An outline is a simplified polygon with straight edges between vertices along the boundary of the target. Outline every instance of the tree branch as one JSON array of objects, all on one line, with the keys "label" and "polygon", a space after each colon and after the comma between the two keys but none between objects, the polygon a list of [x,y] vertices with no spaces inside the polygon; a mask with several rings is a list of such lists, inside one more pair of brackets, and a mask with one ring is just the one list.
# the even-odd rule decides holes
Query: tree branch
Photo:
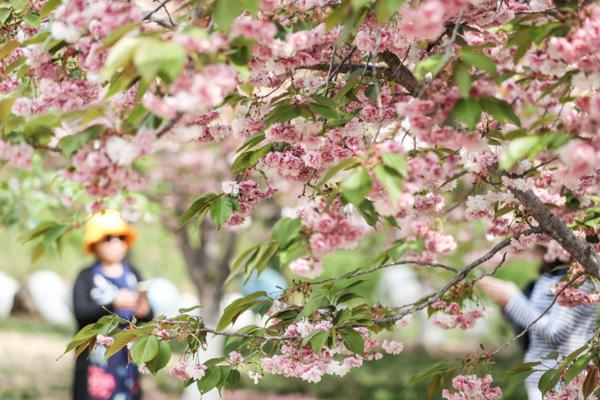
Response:
[{"label": "tree branch", "polygon": [[416,93],[418,85],[418,81],[411,72],[394,53],[387,50],[379,54],[380,58],[389,66],[384,72],[385,77],[400,84],[412,94]]},{"label": "tree branch", "polygon": [[513,188],[508,188],[534,219],[538,222],[539,226],[551,237],[555,240],[578,262],[582,265],[587,272],[597,277],[600,277],[600,258],[592,246],[579,239],[567,225],[556,217],[548,208],[531,190],[523,191]]},{"label": "tree branch", "polygon": [[[387,67],[370,65],[362,63],[347,63],[333,64],[334,71],[338,72],[347,73],[356,70],[364,70],[368,72],[379,74],[384,78],[397,83],[404,87],[410,95],[415,95],[418,87],[418,82],[410,70],[402,64],[401,60],[394,54],[388,51],[378,54],[387,65]],[[326,72],[330,71],[331,64],[321,63],[298,67],[298,69],[316,70]]]},{"label": "tree branch", "polygon": [[180,120],[183,116],[183,113],[180,112],[175,115],[166,125],[157,132],[156,137],[159,138],[161,137],[173,128]]},{"label": "tree branch", "polygon": [[510,245],[513,239],[517,239],[521,236],[537,233],[542,233],[542,229],[534,228],[518,233],[498,243],[484,255],[473,261],[466,266],[461,270],[439,291],[427,296],[416,302],[414,306],[398,315],[384,318],[374,319],[373,322],[377,324],[394,322],[399,320],[410,314],[423,309],[434,303],[435,301],[440,300],[445,293],[458,283],[466,278],[469,272],[490,259],[497,253],[504,248]]}]

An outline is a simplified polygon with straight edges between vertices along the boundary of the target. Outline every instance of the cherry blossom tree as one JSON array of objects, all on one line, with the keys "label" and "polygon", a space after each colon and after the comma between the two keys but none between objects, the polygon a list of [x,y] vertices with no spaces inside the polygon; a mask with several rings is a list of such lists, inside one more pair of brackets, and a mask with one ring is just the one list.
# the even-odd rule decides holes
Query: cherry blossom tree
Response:
[{"label": "cherry blossom tree", "polygon": [[[242,371],[257,381],[266,372],[317,382],[325,374],[343,375],[351,368],[402,350],[401,343],[378,342],[376,333],[403,325],[412,313],[428,308],[440,327],[468,329],[481,316],[472,284],[483,275],[495,273],[507,256],[541,243],[548,248],[547,259],[571,259],[572,269],[555,293],[562,305],[598,302],[598,294],[577,291],[582,279],[597,280],[600,275],[598,224],[600,220],[600,143],[598,139],[600,118],[600,6],[593,1],[343,0],[164,0],[148,4],[116,1],[59,0],[37,1],[12,0],[0,6],[2,29],[0,122],[2,126],[0,158],[13,168],[28,168],[33,153],[48,161],[47,168],[78,184],[94,199],[89,210],[100,211],[109,197],[142,190],[152,170],[166,177],[178,173],[166,162],[143,167],[145,160],[169,146],[190,142],[225,148],[233,141],[240,143],[227,159],[230,178],[206,192],[200,187],[179,222],[183,225],[209,219],[216,227],[244,225],[269,197],[282,195],[296,211],[279,217],[269,237],[244,250],[230,265],[232,277],[260,272],[274,259],[300,277],[277,301],[259,292],[230,304],[215,327],[187,314],[121,330],[117,316],[107,317],[77,333],[68,349],[79,351],[112,337],[108,355],[128,344],[132,358],[143,371],[156,372],[172,357],[168,339],[186,340],[186,357],[194,358],[209,333],[228,337],[229,357],[178,364],[171,373],[205,391],[234,384]],[[451,276],[438,289],[414,303],[397,308],[369,304],[352,290],[375,271],[400,265],[444,271]],[[560,361],[540,379],[540,389],[554,396],[588,396],[598,387],[598,338]],[[445,398],[498,398],[501,394],[485,371],[497,351],[483,351],[458,364],[430,372],[432,393],[443,388]],[[323,257],[336,250],[350,248],[373,233],[386,233],[387,247],[373,250],[374,263],[333,278],[321,279]],[[476,221],[486,223],[488,247],[481,256],[458,267],[443,262],[460,245],[460,228]],[[30,233],[30,239],[50,243],[78,225],[43,223]],[[252,307],[267,317],[266,325],[226,330],[240,313]]]}]

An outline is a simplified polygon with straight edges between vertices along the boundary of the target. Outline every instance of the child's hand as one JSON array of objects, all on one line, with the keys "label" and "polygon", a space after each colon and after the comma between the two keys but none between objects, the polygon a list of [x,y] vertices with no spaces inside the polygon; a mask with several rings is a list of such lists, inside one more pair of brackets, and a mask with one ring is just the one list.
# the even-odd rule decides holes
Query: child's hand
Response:
[{"label": "child's hand", "polygon": [[137,317],[143,317],[147,316],[150,312],[150,307],[148,301],[148,299],[144,296],[138,296],[138,299],[134,312]]},{"label": "child's hand", "polygon": [[509,300],[520,293],[519,288],[512,282],[506,281],[491,277],[485,276],[478,281],[479,286],[488,297],[495,303],[502,307],[503,307],[507,304]]},{"label": "child's hand", "polygon": [[120,289],[112,304],[115,308],[124,310],[135,311],[137,306],[139,297],[137,293],[133,291],[126,289]]}]

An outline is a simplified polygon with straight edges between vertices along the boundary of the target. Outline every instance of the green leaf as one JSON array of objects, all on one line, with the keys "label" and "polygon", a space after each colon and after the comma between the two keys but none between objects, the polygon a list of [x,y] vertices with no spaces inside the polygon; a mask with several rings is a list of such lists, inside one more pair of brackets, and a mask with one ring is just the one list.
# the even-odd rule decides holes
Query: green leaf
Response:
[{"label": "green leaf", "polygon": [[[6,21],[10,16],[12,13],[12,8],[8,7],[3,7],[1,8],[0,9],[0,27],[2,27]],[[1,56],[0,58],[2,58],[5,56]]]},{"label": "green leaf", "polygon": [[321,295],[317,295],[312,297],[307,301],[302,310],[298,316],[299,319],[304,317],[308,317],[315,313],[323,304],[326,299]]},{"label": "green leaf", "polygon": [[251,294],[247,296],[236,300],[229,305],[225,308],[217,325],[217,330],[222,330],[234,322],[238,318],[240,314],[254,306],[257,302],[258,298],[266,296],[266,292],[260,291]]},{"label": "green leaf", "polygon": [[452,117],[461,122],[465,123],[468,127],[471,130],[475,129],[476,124],[479,122],[481,116],[482,110],[480,103],[476,100],[471,98],[460,98],[456,103],[452,112]]},{"label": "green leaf", "polygon": [[2,59],[10,55],[13,51],[13,50],[22,46],[21,42],[12,39],[5,42],[0,50],[0,59]]},{"label": "green leaf", "polygon": [[108,79],[119,70],[126,67],[132,60],[139,42],[139,38],[133,37],[124,37],[111,48],[100,74],[102,79]]},{"label": "green leaf", "polygon": [[20,13],[24,11],[27,6],[28,2],[28,0],[9,0],[10,3],[15,11],[15,12]]},{"label": "green leaf", "polygon": [[233,211],[235,207],[239,208],[239,203],[238,205],[237,200],[229,196],[217,197],[211,204],[210,207],[210,213],[212,221],[220,228],[227,219],[231,216]]},{"label": "green leaf", "polygon": [[45,234],[50,229],[60,225],[56,222],[52,221],[42,221],[34,228],[20,236],[21,243],[26,243],[39,237]]},{"label": "green leaf", "polygon": [[45,246],[43,242],[40,242],[33,248],[30,259],[31,264],[33,264],[37,261],[44,255],[45,251]]},{"label": "green leaf", "polygon": [[587,366],[592,358],[591,354],[587,354],[574,361],[572,365],[568,369],[565,375],[565,381],[568,383],[581,373]]},{"label": "green leaf", "polygon": [[190,207],[185,212],[180,219],[180,227],[181,227],[191,220],[196,214],[200,214],[201,217],[208,209],[213,201],[219,197],[219,196],[214,193],[209,193],[194,201]]},{"label": "green leaf", "polygon": [[13,96],[9,96],[11,97],[6,97],[2,99],[0,99],[0,120],[2,123],[5,131],[7,131],[7,124],[9,116],[11,112],[12,107],[17,97]]},{"label": "green leaf", "polygon": [[339,172],[356,166],[360,164],[360,159],[355,157],[351,157],[343,160],[336,164],[332,166],[324,173],[322,177],[317,184],[315,188],[320,188],[326,183],[335,175]]},{"label": "green leaf", "polygon": [[231,168],[232,172],[237,173],[249,168],[254,167],[258,162],[261,159],[272,150],[274,144],[267,144],[259,149],[247,151],[243,153],[236,158],[232,164]]},{"label": "green leaf", "polygon": [[126,329],[116,333],[113,337],[114,341],[112,345],[111,345],[106,349],[105,358],[107,359],[111,357],[111,356],[115,354],[129,343],[138,337],[138,335],[130,330]]},{"label": "green leaf", "polygon": [[134,29],[140,25],[136,22],[132,22],[121,26],[113,30],[108,34],[104,40],[104,47],[108,47],[114,44],[126,34]]},{"label": "green leaf", "polygon": [[300,116],[300,109],[297,105],[285,103],[278,106],[269,112],[265,118],[265,125],[269,126],[274,123],[278,122],[283,123],[287,122],[299,116]]},{"label": "green leaf", "polygon": [[22,17],[23,21],[28,25],[33,28],[38,28],[40,24],[40,17],[39,15],[34,13],[29,14]]},{"label": "green leaf", "polygon": [[428,398],[431,398],[434,394],[439,392],[441,388],[441,386],[442,374],[438,374],[434,375],[429,384],[427,388],[427,392]]},{"label": "green leaf", "polygon": [[83,147],[86,143],[95,138],[105,129],[106,129],[104,125],[96,124],[87,128],[83,131],[76,134],[63,137],[58,143],[58,146],[66,157],[70,157],[73,153]]},{"label": "green leaf", "polygon": [[336,102],[332,99],[325,96],[315,94],[311,96],[311,100],[312,99],[317,103],[325,107],[335,110],[337,106]]},{"label": "green leaf", "polygon": [[535,29],[534,27],[526,27],[520,29],[513,35],[508,39],[506,47],[509,47],[514,45],[518,46],[513,56],[513,61],[516,66],[519,61],[525,54],[531,45],[533,44]]},{"label": "green leaf", "polygon": [[235,369],[230,369],[228,374],[226,378],[226,382],[228,386],[228,387],[232,388],[238,386],[241,379],[241,376],[239,371]]},{"label": "green leaf", "polygon": [[461,62],[455,64],[454,74],[454,78],[455,82],[461,93],[462,97],[468,97],[469,95],[472,84],[472,78],[470,74],[466,65]]},{"label": "green leaf", "polygon": [[45,246],[49,246],[56,243],[56,241],[60,239],[70,228],[68,225],[59,224],[47,230],[44,234],[43,241]]},{"label": "green leaf", "polygon": [[321,354],[321,351],[327,341],[329,337],[329,332],[325,331],[318,331],[312,338],[310,341],[311,347],[314,353],[317,354]]},{"label": "green leaf", "polygon": [[275,253],[277,252],[278,248],[277,242],[273,240],[267,240],[260,246],[256,255],[252,260],[250,260],[246,266],[246,277],[243,283],[246,283],[250,277],[255,270],[258,274],[262,273]]},{"label": "green leaf", "polygon": [[206,393],[211,390],[217,386],[221,379],[221,368],[217,366],[212,366],[214,367],[209,367],[206,371],[204,376],[197,382],[197,386],[202,394]]},{"label": "green leaf", "polygon": [[464,62],[488,73],[494,77],[497,73],[496,64],[492,59],[485,55],[476,51],[466,48],[460,50],[459,54],[461,58]]},{"label": "green leaf", "polygon": [[308,106],[310,110],[322,116],[327,119],[332,120],[337,118],[338,116],[337,111],[334,109],[329,108],[325,106],[315,103],[309,103]]},{"label": "green leaf", "polygon": [[252,136],[246,140],[242,146],[236,150],[236,153],[240,153],[244,150],[252,148],[265,139],[265,134],[263,133],[259,133],[253,136]]},{"label": "green leaf", "polygon": [[513,166],[522,158],[529,154],[531,150],[537,146],[541,139],[539,136],[525,136],[513,140],[509,143],[508,147],[502,150],[499,157],[499,165],[500,169],[505,170]]},{"label": "green leaf", "polygon": [[382,23],[386,21],[397,12],[401,5],[405,3],[405,0],[378,0],[375,6],[375,10],[378,23]]},{"label": "green leaf", "polygon": [[228,31],[231,26],[232,22],[245,11],[255,14],[259,7],[260,0],[217,0],[215,3],[214,10],[212,15],[214,20],[222,30]]},{"label": "green leaf", "polygon": [[372,226],[376,225],[379,219],[379,216],[375,210],[373,202],[365,198],[358,206],[358,210],[368,224]]},{"label": "green leaf", "polygon": [[150,38],[144,38],[140,42],[135,51],[133,58],[134,63],[143,80],[147,83],[152,81],[159,74],[168,84],[175,80],[182,70],[186,59],[186,53],[182,45],[169,41],[162,41],[158,39]]},{"label": "green leaf", "polygon": [[156,373],[167,365],[171,357],[171,349],[169,343],[165,341],[160,341],[157,353],[155,357],[146,363],[146,365],[152,374],[156,375]]},{"label": "green leaf", "polygon": [[284,248],[299,234],[301,227],[301,222],[299,218],[282,218],[277,221],[273,228],[272,236],[276,241],[280,248]]},{"label": "green leaf", "polygon": [[48,0],[44,5],[41,10],[40,13],[40,18],[44,18],[47,16],[62,4],[62,0]]},{"label": "green leaf", "polygon": [[397,153],[391,152],[387,152],[382,154],[382,160],[385,165],[395,170],[402,176],[406,179],[408,176],[408,170],[406,158],[402,155]]},{"label": "green leaf", "polygon": [[133,345],[130,351],[131,356],[135,363],[139,365],[144,362],[147,362],[153,359],[158,354],[159,344],[157,338],[154,336],[150,335],[148,336],[144,336],[138,339]]},{"label": "green leaf", "polygon": [[352,203],[356,205],[360,205],[363,202],[370,191],[372,182],[368,172],[364,167],[358,167],[339,185],[345,198]]},{"label": "green leaf", "polygon": [[538,386],[539,390],[544,394],[549,390],[554,388],[560,379],[561,373],[561,369],[551,369],[544,373],[541,377],[539,381]]},{"label": "green leaf", "polygon": [[446,62],[448,58],[445,54],[438,54],[429,57],[419,62],[416,66],[414,70],[414,75],[418,80],[422,80],[430,72],[434,77],[439,73]]},{"label": "green leaf", "polygon": [[362,355],[364,354],[364,340],[360,334],[355,330],[351,328],[345,328],[340,331],[340,336],[342,337],[342,341],[348,350],[355,353]]},{"label": "green leaf", "polygon": [[521,122],[518,116],[514,112],[510,104],[502,100],[489,96],[483,96],[479,99],[484,110],[493,116],[498,122],[503,123],[509,121],[516,125],[520,127],[521,126]]},{"label": "green leaf", "polygon": [[585,400],[599,387],[598,374],[599,371],[597,366],[594,364],[588,372],[586,377],[583,383],[582,389],[583,395]]},{"label": "green leaf", "polygon": [[374,171],[377,178],[384,186],[388,192],[392,200],[397,199],[402,193],[403,182],[401,178],[396,171],[391,168],[384,165],[379,164],[375,166]]}]

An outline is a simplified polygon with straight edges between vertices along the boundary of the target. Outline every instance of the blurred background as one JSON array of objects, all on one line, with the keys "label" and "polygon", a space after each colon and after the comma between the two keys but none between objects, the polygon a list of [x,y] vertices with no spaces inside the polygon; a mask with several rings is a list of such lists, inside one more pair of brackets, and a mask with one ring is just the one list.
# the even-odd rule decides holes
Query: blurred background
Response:
[{"label": "blurred background", "polygon": [[[70,311],[70,291],[78,270],[91,263],[92,259],[81,251],[81,234],[67,236],[60,251],[47,251],[40,255],[35,253],[35,243],[22,244],[20,228],[15,226],[0,228],[0,399],[69,399],[72,379],[73,353],[60,357],[75,330]],[[344,378],[326,376],[318,385],[278,376],[266,376],[257,386],[248,380],[243,380],[239,390],[223,394],[225,399],[423,399],[429,380],[412,381],[414,377],[439,362],[453,362],[482,347],[492,350],[511,338],[513,332],[492,305],[485,308],[491,317],[480,319],[474,330],[462,331],[457,329],[446,331],[434,327],[424,315],[416,315],[408,327],[399,330],[394,338],[404,343],[405,349],[399,356],[385,356],[383,360],[367,362],[362,368],[353,370]],[[292,277],[289,271],[272,266],[264,279],[248,283],[250,287],[242,287],[238,280],[220,290],[215,284],[222,285],[220,279],[191,278],[195,268],[181,239],[160,218],[142,216],[136,225],[140,237],[130,255],[130,260],[156,288],[153,303],[163,312],[200,303],[209,294],[220,302],[220,308],[246,291],[269,288],[276,289]],[[398,267],[378,273],[360,289],[373,302],[396,305],[406,304],[427,293],[445,278],[444,273]],[[325,259],[325,276],[333,276],[349,269],[366,265],[373,260],[368,251],[386,238],[373,236],[364,240],[356,250],[335,252]],[[511,368],[520,362],[522,356],[516,344],[510,344],[492,367],[497,382],[506,393],[505,399],[522,399],[525,395],[521,386],[509,387],[507,383]],[[179,399],[183,391],[181,382],[169,376],[166,368],[156,376],[144,376],[143,383],[146,400]],[[257,240],[256,228],[251,232],[246,230],[218,233],[227,236],[234,235],[235,240],[217,240],[208,251],[213,259],[227,251],[234,254]],[[521,286],[534,277],[537,267],[535,261],[523,256],[508,261],[498,273],[501,278],[513,280]],[[471,243],[458,249],[453,263],[458,265],[472,252]],[[483,226],[473,228],[473,237],[484,237]]]}]

